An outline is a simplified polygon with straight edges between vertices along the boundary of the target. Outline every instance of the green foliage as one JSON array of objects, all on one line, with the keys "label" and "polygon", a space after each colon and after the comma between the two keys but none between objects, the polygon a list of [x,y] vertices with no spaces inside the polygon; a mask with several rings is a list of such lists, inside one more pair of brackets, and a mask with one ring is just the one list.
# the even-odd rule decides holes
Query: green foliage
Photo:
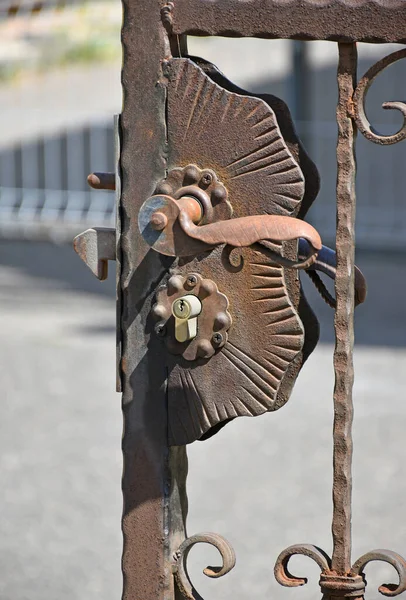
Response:
[{"label": "green foliage", "polygon": [[[6,46],[12,52],[2,54],[0,45],[0,81],[7,82],[28,73],[41,72],[60,67],[78,64],[91,64],[116,60],[121,57],[120,34],[121,12],[120,3],[115,0],[86,2],[82,5],[71,7],[58,11],[45,11],[36,16],[16,17],[14,23],[7,21],[0,26],[0,39],[2,35],[9,40]],[[14,26],[18,18],[18,27]]]}]

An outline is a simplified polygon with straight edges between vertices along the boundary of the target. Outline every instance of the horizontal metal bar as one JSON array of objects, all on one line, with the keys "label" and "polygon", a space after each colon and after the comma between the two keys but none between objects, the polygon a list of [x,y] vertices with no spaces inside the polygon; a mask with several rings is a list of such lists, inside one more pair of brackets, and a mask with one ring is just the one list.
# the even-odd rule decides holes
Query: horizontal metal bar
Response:
[{"label": "horizontal metal bar", "polygon": [[350,3],[345,0],[325,0],[321,2],[306,0],[299,2],[295,0],[251,0],[242,2],[238,0],[176,0],[169,3],[164,10],[164,16],[167,23],[171,25],[174,33],[179,34],[237,37],[290,38],[304,40],[314,39],[347,42],[360,41],[376,43],[406,43],[406,2],[398,0],[358,0]]}]

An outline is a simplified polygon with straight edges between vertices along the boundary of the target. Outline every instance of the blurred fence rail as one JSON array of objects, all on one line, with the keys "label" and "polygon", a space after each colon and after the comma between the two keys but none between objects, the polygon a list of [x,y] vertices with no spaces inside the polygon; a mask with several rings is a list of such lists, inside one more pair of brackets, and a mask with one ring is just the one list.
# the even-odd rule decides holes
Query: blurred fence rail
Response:
[{"label": "blurred fence rail", "polygon": [[0,151],[0,236],[5,238],[54,239],[65,241],[87,226],[114,226],[115,199],[112,193],[90,190],[86,182],[87,175],[96,167],[100,171],[114,171],[114,155],[113,126],[102,123],[80,129],[68,131],[56,136],[31,142]]},{"label": "blurred fence rail", "polygon": [[10,17],[16,15],[33,14],[38,13],[44,10],[53,8],[58,9],[62,9],[83,4],[83,0],[0,0],[0,18]]},{"label": "blurred fence rail", "polygon": [[[51,239],[68,240],[88,226],[114,226],[115,194],[90,190],[85,181],[91,171],[114,171],[113,124],[105,118],[120,111],[120,91],[119,87],[121,0],[0,0],[0,100],[3,104],[0,146],[0,238]],[[357,245],[361,248],[406,251],[406,213],[405,182],[406,144],[383,148],[367,142],[360,135],[357,143],[358,165],[357,192]],[[326,243],[334,245],[335,232],[336,124],[329,106],[335,107],[335,55],[325,64],[313,63],[311,77],[312,94],[309,121],[296,123],[300,135],[306,143],[308,152],[321,172],[321,190],[308,216]],[[276,45],[276,50],[256,46],[246,60],[245,71],[256,88],[289,98],[292,74],[291,67],[286,60],[287,48]],[[385,131],[389,124],[379,126],[381,100],[398,99],[403,95],[406,65],[397,64],[385,73],[375,92],[385,94],[370,108],[375,128]],[[240,60],[245,57],[244,42],[239,39],[238,46],[230,46],[230,40],[217,40],[214,60],[230,56],[224,71],[232,78],[242,75],[234,55],[236,51]],[[210,48],[203,44],[196,53],[204,55]],[[282,70],[272,71],[272,65],[281,64],[285,64]],[[362,73],[370,65],[359,65]],[[252,79],[255,66],[257,82]]]},{"label": "blurred fence rail", "polygon": [[[48,239],[69,240],[78,232],[89,226],[114,227],[115,198],[113,193],[90,190],[85,179],[91,171],[114,171],[114,146],[113,125],[109,122],[100,123],[0,150],[0,236],[8,238]],[[406,251],[406,203],[404,199],[404,170],[402,166],[406,161],[406,145],[381,148],[358,138],[358,149],[357,246],[364,249],[397,250]],[[307,138],[311,140],[310,154],[317,165],[321,175],[321,189],[308,218],[316,226],[326,243],[334,244],[335,226],[335,168],[336,123],[324,122],[299,123],[301,131],[307,130]],[[388,160],[382,161],[382,151],[388,153]]]},{"label": "blurred fence rail", "polygon": [[37,13],[44,9],[55,8],[65,8],[66,5],[78,3],[80,0],[71,0],[68,2],[64,0],[0,0],[0,16],[2,17],[11,16],[19,14],[24,14]]}]

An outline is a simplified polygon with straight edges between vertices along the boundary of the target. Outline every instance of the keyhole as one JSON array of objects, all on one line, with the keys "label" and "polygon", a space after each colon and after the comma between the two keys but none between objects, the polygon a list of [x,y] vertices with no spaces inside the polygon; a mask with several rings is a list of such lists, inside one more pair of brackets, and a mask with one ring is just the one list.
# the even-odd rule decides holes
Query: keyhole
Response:
[{"label": "keyhole", "polygon": [[184,301],[182,298],[179,303],[179,308],[180,312],[183,312],[184,310]]}]

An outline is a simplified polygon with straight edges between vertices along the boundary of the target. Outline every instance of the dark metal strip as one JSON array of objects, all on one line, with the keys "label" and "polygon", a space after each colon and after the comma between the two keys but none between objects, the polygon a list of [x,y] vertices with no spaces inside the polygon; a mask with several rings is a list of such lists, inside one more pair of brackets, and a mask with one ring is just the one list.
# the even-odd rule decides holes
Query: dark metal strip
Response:
[{"label": "dark metal strip", "polygon": [[120,155],[121,149],[120,116],[115,114],[114,121],[115,160],[115,172],[114,183],[116,206],[116,392],[122,392],[121,369],[122,347],[122,335],[120,322],[122,307],[122,295],[120,283],[121,275],[121,214],[120,210],[121,190],[121,176]]}]

